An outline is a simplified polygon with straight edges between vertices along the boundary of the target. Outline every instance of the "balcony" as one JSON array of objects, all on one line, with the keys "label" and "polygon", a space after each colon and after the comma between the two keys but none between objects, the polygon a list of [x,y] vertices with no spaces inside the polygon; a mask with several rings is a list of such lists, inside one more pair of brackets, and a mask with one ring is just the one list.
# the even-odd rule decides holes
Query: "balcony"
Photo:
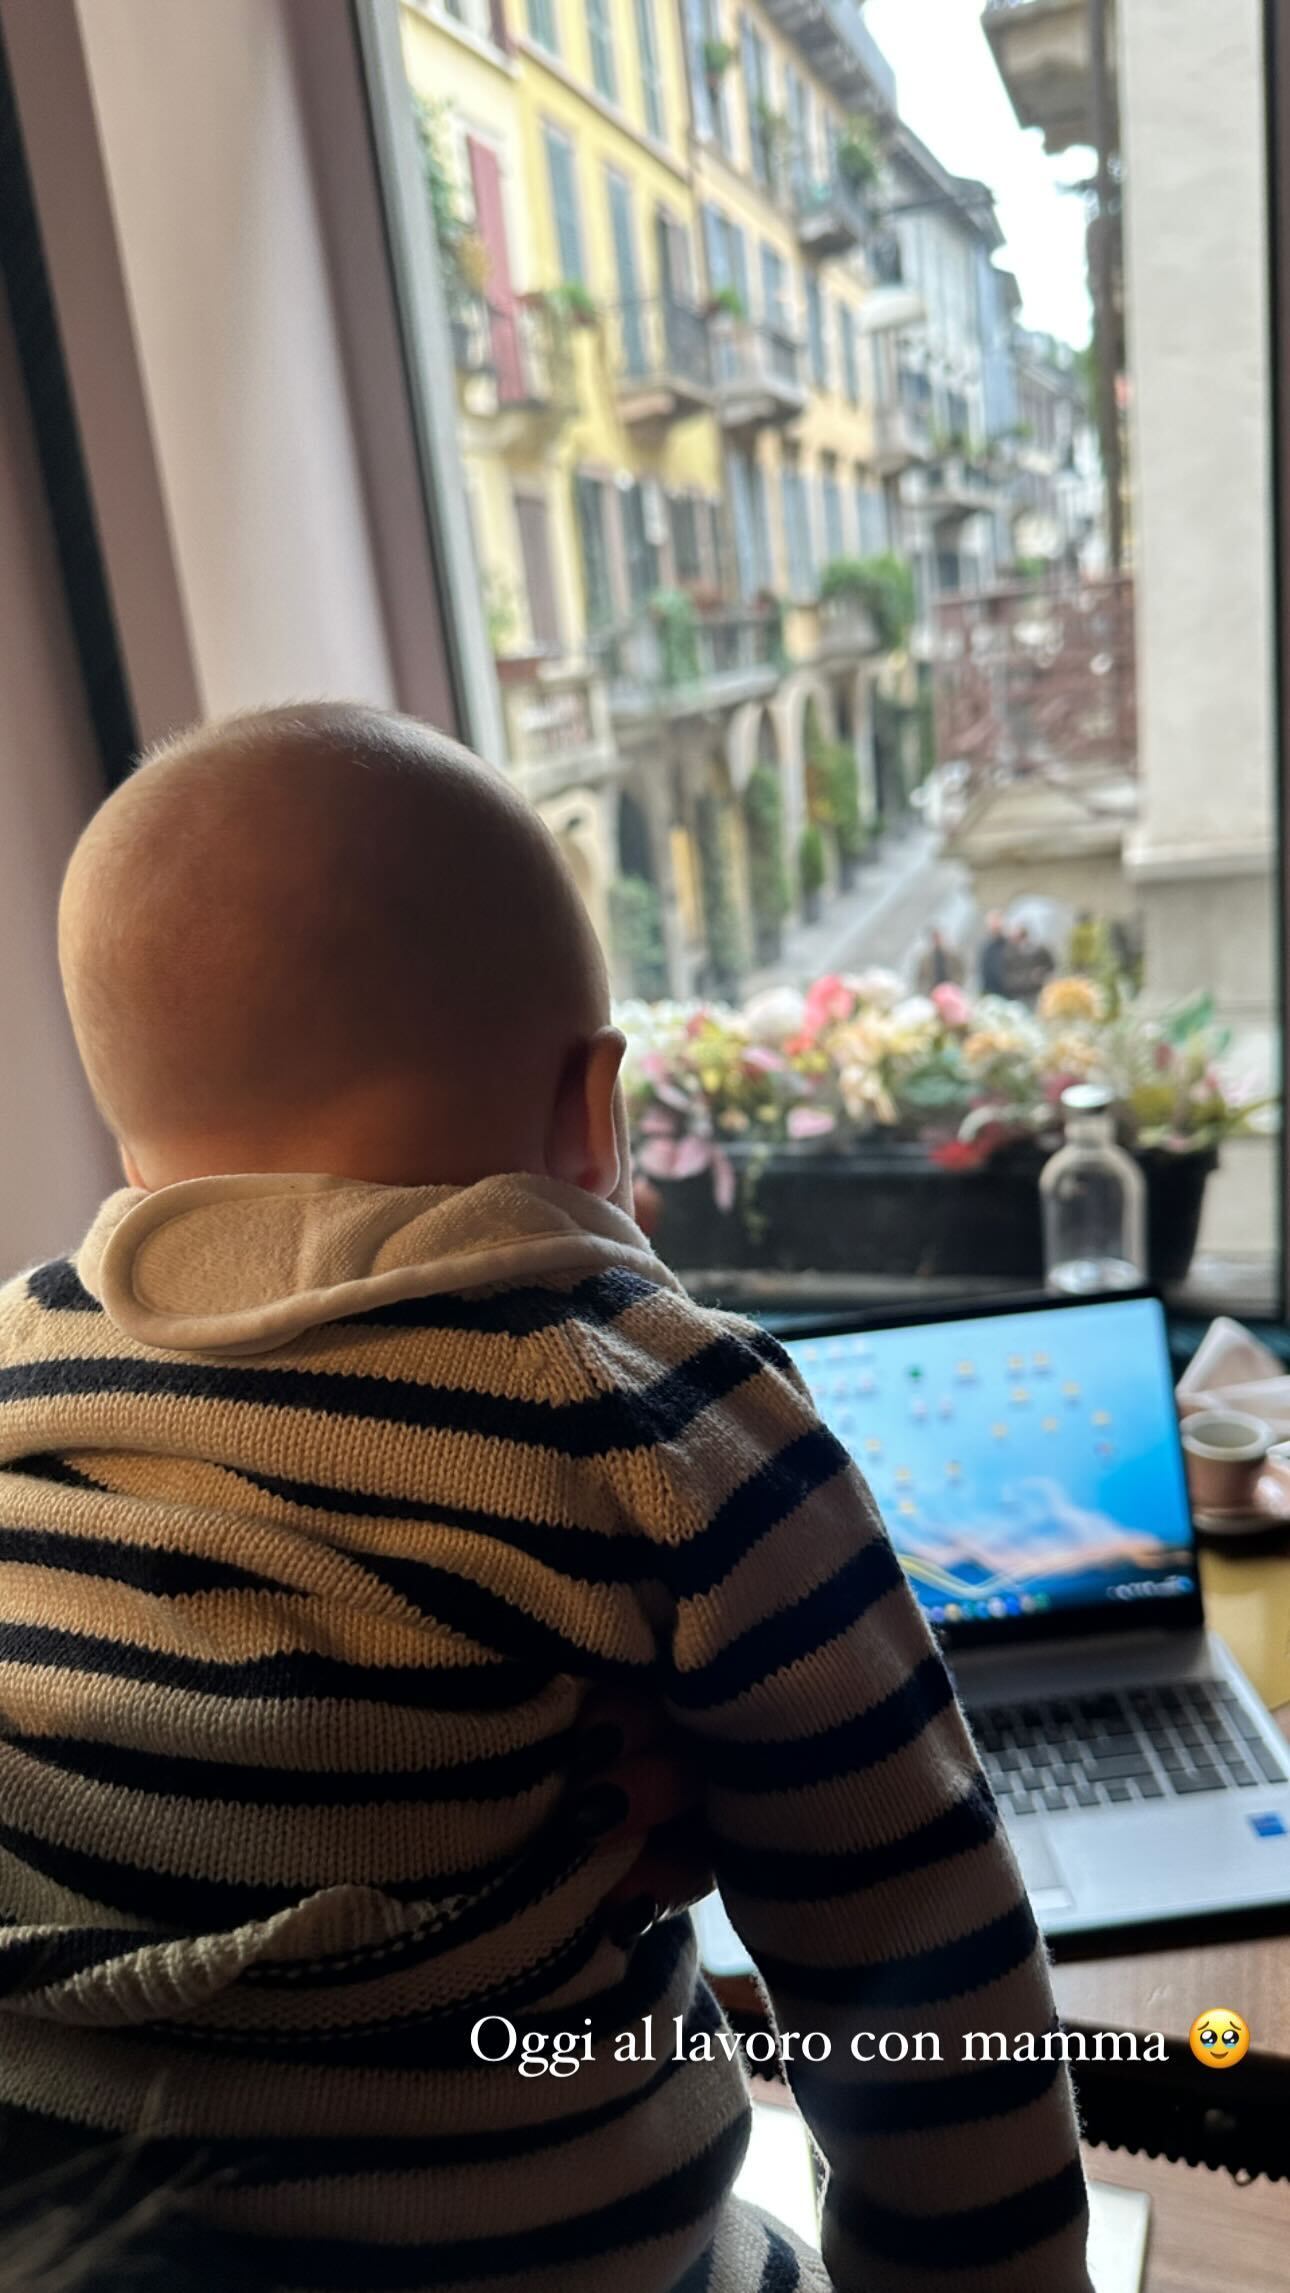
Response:
[{"label": "balcony", "polygon": [[743,606],[695,616],[693,622],[670,628],[648,609],[601,637],[597,646],[599,664],[608,688],[609,711],[616,724],[624,730],[650,722],[705,716],[773,693],[782,673],[782,631],[779,614],[761,607]]},{"label": "balcony", "polygon": [[[1041,128],[1047,152],[1058,155],[1073,146],[1090,145],[1095,141],[1092,113],[1091,56],[1087,0],[989,0],[982,19],[1001,76],[1021,126]],[[1113,6],[1108,34],[1108,57],[1115,58]]]},{"label": "balcony", "polygon": [[713,360],[706,314],[673,297],[623,301],[606,315],[608,351],[619,415],[626,426],[657,431],[712,407],[714,391]]},{"label": "balcony", "polygon": [[875,622],[868,608],[855,598],[839,596],[794,609],[790,622],[791,647],[795,659],[810,660],[834,670],[856,665],[879,654],[881,647]]},{"label": "balcony", "polygon": [[876,109],[892,114],[896,111],[896,78],[892,67],[863,21],[857,0],[765,0],[766,12],[788,39],[798,47],[816,73],[850,111]]},{"label": "balcony", "polygon": [[981,513],[992,514],[1000,505],[1000,490],[994,471],[987,463],[961,451],[942,454],[926,466],[923,476],[920,504],[929,510],[935,522],[944,523]]},{"label": "balcony", "polygon": [[794,184],[794,202],[799,243],[805,253],[817,259],[827,259],[848,253],[865,244],[871,232],[871,214],[861,193],[840,174],[819,181],[799,180]]},{"label": "balcony", "polygon": [[510,763],[520,790],[535,804],[550,800],[572,787],[591,787],[613,776],[618,764],[605,685],[595,671],[583,664],[557,663],[526,665],[522,676],[502,674],[500,681]]},{"label": "balcony", "polygon": [[478,295],[463,294],[455,299],[449,318],[463,413],[489,426],[489,441],[499,452],[538,443],[555,435],[577,410],[577,390],[568,322],[541,296],[527,297],[505,310]]},{"label": "balcony", "polygon": [[736,433],[783,426],[797,419],[804,412],[809,395],[803,369],[802,344],[775,327],[762,326],[724,315],[711,322],[717,417],[724,429]]},{"label": "balcony", "polygon": [[881,477],[896,476],[928,459],[931,450],[929,421],[926,411],[902,397],[894,402],[880,403],[875,410],[873,425],[872,465]]}]

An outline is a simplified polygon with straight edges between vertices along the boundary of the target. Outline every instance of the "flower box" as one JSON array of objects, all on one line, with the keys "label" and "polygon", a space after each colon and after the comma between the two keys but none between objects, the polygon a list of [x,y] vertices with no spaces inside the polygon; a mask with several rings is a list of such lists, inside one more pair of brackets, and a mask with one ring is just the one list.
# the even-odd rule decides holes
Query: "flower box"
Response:
[{"label": "flower box", "polygon": [[[738,1186],[732,1208],[719,1208],[709,1174],[656,1182],[663,1207],[653,1241],[662,1259],[681,1273],[757,1270],[922,1280],[996,1279],[1029,1288],[1043,1284],[1043,1261],[1038,1180],[1045,1153],[1029,1143],[1002,1150],[976,1169],[948,1170],[919,1142],[870,1141],[841,1154],[783,1146],[731,1150]],[[1213,1151],[1187,1154],[1148,1153],[1139,1157],[1148,1188],[1149,1269],[1152,1280],[1171,1287],[1184,1281],[1196,1248],[1207,1180],[1219,1160]]]}]

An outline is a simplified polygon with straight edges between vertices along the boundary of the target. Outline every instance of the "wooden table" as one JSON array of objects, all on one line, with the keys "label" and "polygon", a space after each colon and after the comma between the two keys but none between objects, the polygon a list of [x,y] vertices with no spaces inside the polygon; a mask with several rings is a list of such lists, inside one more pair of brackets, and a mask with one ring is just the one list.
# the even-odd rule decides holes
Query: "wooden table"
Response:
[{"label": "wooden table", "polygon": [[[1149,2192],[1153,2203],[1145,2293],[1286,2293],[1290,2286],[1290,2180],[1257,2179],[1245,2187],[1228,2171],[1182,2160],[1222,2156],[1236,2170],[1252,2143],[1275,2132],[1280,2153],[1290,2162],[1290,1934],[1065,1961],[1054,1969],[1054,1986],[1063,2022],[1091,2030],[1162,2031],[1169,2042],[1170,2065],[1085,2066],[1081,2099],[1098,2142],[1086,2150],[1087,2171],[1095,2179]],[[1205,1551],[1201,1562],[1207,1614],[1290,1737],[1290,1551],[1251,1556]],[[1231,2088],[1192,2061],[1186,2041],[1201,2008],[1222,2005],[1238,2010],[1250,2025],[1253,2045]],[[747,2012],[757,1999],[751,1982],[737,1975],[714,1985],[732,2012]],[[1155,2155],[1135,2149],[1142,2140]]]}]

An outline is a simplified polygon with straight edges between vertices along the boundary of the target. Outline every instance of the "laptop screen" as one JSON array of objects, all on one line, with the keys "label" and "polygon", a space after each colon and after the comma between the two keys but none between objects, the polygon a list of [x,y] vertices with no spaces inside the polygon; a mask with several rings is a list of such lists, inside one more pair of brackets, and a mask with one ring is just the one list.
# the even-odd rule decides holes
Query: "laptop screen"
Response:
[{"label": "laptop screen", "polygon": [[1162,1309],[1154,1297],[1071,1304],[797,1339],[788,1345],[822,1417],[861,1466],[921,1605],[941,1637],[955,1645],[1045,1636],[1061,1631],[1199,1622],[1194,1544]]}]

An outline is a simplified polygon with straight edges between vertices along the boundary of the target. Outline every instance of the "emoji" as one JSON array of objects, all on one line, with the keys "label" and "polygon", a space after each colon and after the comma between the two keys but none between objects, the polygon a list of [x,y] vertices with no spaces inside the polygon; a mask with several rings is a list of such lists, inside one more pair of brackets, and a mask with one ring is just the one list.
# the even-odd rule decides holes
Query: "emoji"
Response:
[{"label": "emoji", "polygon": [[1250,2045],[1250,2033],[1247,2025],[1241,2016],[1229,2008],[1219,2007],[1204,2011],[1193,2024],[1190,2033],[1190,2048],[1196,2059],[1207,2066],[1222,2069],[1230,2067],[1244,2059]]}]

